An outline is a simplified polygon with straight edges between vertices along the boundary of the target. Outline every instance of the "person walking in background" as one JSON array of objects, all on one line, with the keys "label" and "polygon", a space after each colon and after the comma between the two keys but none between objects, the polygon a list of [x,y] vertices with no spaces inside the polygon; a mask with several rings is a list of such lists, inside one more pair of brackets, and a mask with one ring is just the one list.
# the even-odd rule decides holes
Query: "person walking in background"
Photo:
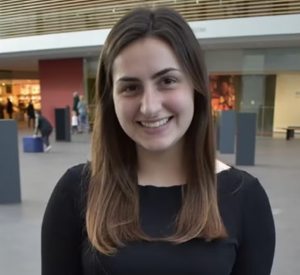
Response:
[{"label": "person walking in background", "polygon": [[0,102],[0,119],[4,119],[4,104],[3,106],[2,102]]},{"label": "person walking in background", "polygon": [[49,140],[49,138],[53,130],[53,128],[51,124],[48,119],[43,116],[40,110],[37,110],[35,113],[36,121],[36,125],[34,135],[35,138],[37,136],[38,132],[40,132],[44,143],[46,147],[45,152],[49,152],[51,150],[51,146]]},{"label": "person walking in background", "polygon": [[28,123],[28,127],[31,128],[31,120],[32,122],[32,127],[34,127],[35,123],[34,125],[35,117],[35,113],[34,106],[31,100],[30,100],[29,104],[27,108],[27,113]]},{"label": "person walking in background", "polygon": [[7,102],[6,110],[10,120],[11,119],[13,118],[13,105],[10,99],[8,97]]},{"label": "person walking in background", "polygon": [[85,100],[83,95],[81,95],[80,98],[80,100],[77,107],[79,115],[79,124],[80,132],[83,132],[88,130],[87,123],[87,104]]},{"label": "person walking in background", "polygon": [[74,132],[78,133],[78,117],[75,111],[73,111],[72,114],[72,119],[71,123],[72,129],[72,134],[76,133]]},{"label": "person walking in background", "polygon": [[[79,119],[78,104],[80,101],[80,99],[77,91],[76,90],[73,94],[73,103],[72,112],[73,110],[76,114],[78,119],[78,124],[80,123]],[[79,128],[79,125],[78,126]]]},{"label": "person walking in background", "polygon": [[76,115],[79,116],[78,108],[78,104],[80,100],[79,96],[77,91],[76,90],[73,94],[73,107],[72,111],[76,112]]}]

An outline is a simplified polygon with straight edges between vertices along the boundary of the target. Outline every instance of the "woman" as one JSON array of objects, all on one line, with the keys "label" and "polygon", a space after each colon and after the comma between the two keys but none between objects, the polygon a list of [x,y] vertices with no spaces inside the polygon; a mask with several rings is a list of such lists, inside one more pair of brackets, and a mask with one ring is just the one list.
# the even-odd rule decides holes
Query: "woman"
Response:
[{"label": "woman", "polygon": [[206,71],[202,61],[202,55],[198,42],[188,24],[174,11],[167,9],[139,9],[131,12],[121,19],[111,31],[102,50],[98,75],[95,123],[92,142],[92,159],[90,163],[70,168],[59,181],[48,204],[43,223],[42,234],[42,275],[143,274],[158,274],[249,275],[270,275],[274,251],[274,225],[269,202],[265,192],[257,179],[246,173],[216,161],[212,119]]}]

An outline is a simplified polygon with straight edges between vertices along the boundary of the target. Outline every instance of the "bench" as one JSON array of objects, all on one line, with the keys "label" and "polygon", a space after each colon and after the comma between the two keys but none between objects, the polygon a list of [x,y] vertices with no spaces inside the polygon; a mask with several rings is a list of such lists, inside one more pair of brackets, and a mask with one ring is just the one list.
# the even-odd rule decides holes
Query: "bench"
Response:
[{"label": "bench", "polygon": [[283,130],[286,130],[286,140],[291,140],[289,139],[294,138],[295,130],[300,130],[300,126],[288,126],[287,128],[283,128]]}]

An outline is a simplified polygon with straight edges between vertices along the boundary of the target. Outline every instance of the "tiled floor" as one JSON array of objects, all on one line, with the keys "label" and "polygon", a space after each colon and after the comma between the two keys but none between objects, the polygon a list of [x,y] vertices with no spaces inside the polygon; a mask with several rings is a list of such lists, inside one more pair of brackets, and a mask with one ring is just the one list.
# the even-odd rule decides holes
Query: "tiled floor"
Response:
[{"label": "tiled floor", "polygon": [[[53,143],[53,151],[48,154],[24,154],[20,149],[20,157],[23,203],[20,205],[0,206],[0,275],[40,275],[40,228],[42,216],[48,199],[55,184],[64,171],[71,166],[86,161],[89,153],[89,135],[77,135],[72,143]],[[257,166],[242,168],[258,177],[269,194],[276,222],[277,232],[277,243],[276,256],[272,275],[300,275],[300,269],[300,213],[300,138],[288,142],[281,138],[257,138]],[[230,164],[234,164],[234,156],[222,155],[220,159]],[[20,136],[25,135],[24,130]]]}]

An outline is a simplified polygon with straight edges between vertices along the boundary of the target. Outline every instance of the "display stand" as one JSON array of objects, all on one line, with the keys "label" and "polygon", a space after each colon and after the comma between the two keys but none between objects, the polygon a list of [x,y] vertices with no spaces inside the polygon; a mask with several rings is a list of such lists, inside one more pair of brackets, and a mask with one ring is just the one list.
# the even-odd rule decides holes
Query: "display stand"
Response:
[{"label": "display stand", "polygon": [[236,165],[255,166],[255,158],[256,136],[256,113],[239,113],[237,116],[237,134],[236,157]]},{"label": "display stand", "polygon": [[55,123],[56,137],[56,141],[65,141],[70,142],[71,140],[71,136],[70,117],[70,108],[68,107],[64,108],[56,108],[55,111]]},{"label": "display stand", "polygon": [[234,152],[235,143],[236,125],[236,112],[234,111],[222,111],[218,114],[217,123],[217,140],[218,144],[217,148],[221,154],[233,154]]},{"label": "display stand", "polygon": [[0,204],[12,204],[21,202],[21,196],[20,175],[19,158],[18,143],[18,139],[17,122],[14,120],[0,120],[0,184]]}]

